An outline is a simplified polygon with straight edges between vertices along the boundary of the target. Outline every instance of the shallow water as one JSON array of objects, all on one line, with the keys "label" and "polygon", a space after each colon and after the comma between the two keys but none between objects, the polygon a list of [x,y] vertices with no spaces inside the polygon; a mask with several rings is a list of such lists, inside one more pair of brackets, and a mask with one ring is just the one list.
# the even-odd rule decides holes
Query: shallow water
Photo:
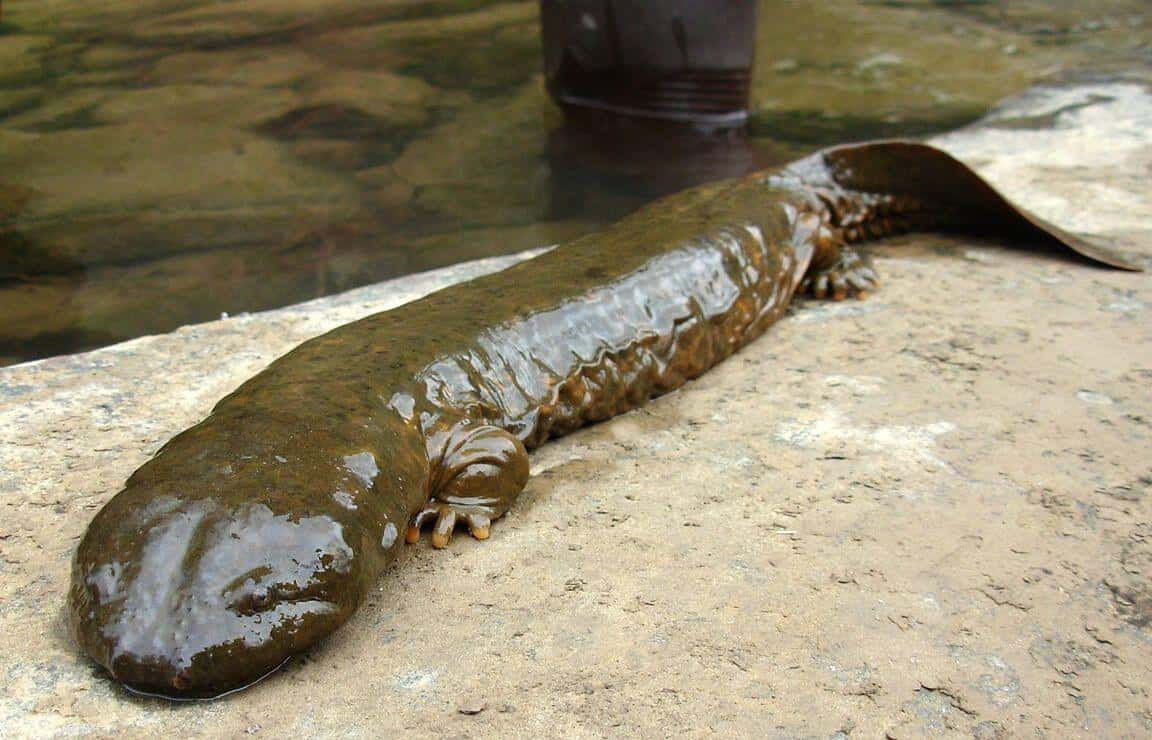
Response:
[{"label": "shallow water", "polygon": [[784,161],[828,143],[878,136],[918,136],[957,127],[979,116],[998,99],[1039,80],[1094,73],[1105,75],[1149,62],[1148,30],[1152,17],[1144,0],[864,1],[762,2],[749,137],[655,137],[648,130],[593,133],[568,128],[541,88],[537,3],[472,0],[244,0],[141,0],[85,4],[72,0],[7,0],[0,31],[0,364],[80,350],[240,312],[270,308],[421,270],[567,239],[595,228],[672,189]]}]

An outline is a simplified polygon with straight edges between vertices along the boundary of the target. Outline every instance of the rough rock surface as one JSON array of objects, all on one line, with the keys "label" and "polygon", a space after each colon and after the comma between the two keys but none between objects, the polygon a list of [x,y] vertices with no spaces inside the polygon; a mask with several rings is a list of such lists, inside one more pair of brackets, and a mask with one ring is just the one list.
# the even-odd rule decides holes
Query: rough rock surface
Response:
[{"label": "rough rock surface", "polygon": [[[71,552],[92,514],[163,441],[203,416],[218,398],[300,339],[507,261],[472,263],[269,313],[231,318],[84,354],[0,369],[0,733],[7,735],[141,734],[313,736],[569,735],[924,736],[1141,736],[1152,732],[1152,462],[1152,276],[1109,271],[975,242],[918,234],[878,249],[886,287],[863,303],[802,303],[765,337],[697,382],[636,412],[551,443],[534,455],[534,476],[519,504],[483,544],[460,536],[445,553],[411,546],[350,623],[330,640],[251,690],[218,702],[177,705],[130,696],[78,653],[65,632],[62,612]],[[938,140],[980,168],[1022,203],[1074,229],[1104,236],[1152,262],[1152,95],[1141,83],[1036,89],[1000,107],[981,125]]]}]

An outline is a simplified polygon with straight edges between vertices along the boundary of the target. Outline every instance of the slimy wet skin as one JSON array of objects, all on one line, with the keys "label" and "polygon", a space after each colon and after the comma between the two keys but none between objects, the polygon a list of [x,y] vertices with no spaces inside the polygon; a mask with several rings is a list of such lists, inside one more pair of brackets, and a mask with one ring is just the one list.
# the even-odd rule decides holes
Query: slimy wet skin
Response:
[{"label": "slimy wet skin", "polygon": [[604,420],[685,384],[757,337],[781,316],[798,290],[829,298],[861,297],[878,287],[876,273],[852,244],[873,237],[927,227],[995,235],[1025,244],[1063,248],[1090,261],[1124,269],[1139,269],[1118,255],[1058,229],[1009,204],[960,162],[932,147],[906,142],[880,142],[826,150],[784,168],[690,190],[657,202],[606,230],[559,247],[544,256],[350,324],[304,343],[224,398],[204,421],[177,436],[133,475],[93,520],[77,551],[69,600],[72,626],[85,652],[133,690],[175,698],[210,698],[249,685],[346,622],[405,541],[415,541],[428,525],[434,546],[444,547],[459,526],[483,540],[529,479],[527,450],[588,423]]}]

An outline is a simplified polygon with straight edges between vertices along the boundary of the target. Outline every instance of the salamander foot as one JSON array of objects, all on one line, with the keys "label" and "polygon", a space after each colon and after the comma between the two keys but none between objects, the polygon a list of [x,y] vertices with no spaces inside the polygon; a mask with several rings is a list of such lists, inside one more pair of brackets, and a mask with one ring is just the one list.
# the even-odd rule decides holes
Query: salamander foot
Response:
[{"label": "salamander foot", "polygon": [[482,540],[489,537],[491,523],[508,511],[528,480],[529,468],[527,452],[519,439],[498,427],[461,425],[437,440],[442,451],[438,462],[434,464],[430,499],[413,518],[406,532],[407,543],[417,542],[423,525],[434,520],[431,541],[435,548],[446,548],[458,523],[466,524],[474,538]]},{"label": "salamander foot", "polygon": [[869,259],[854,249],[842,246],[836,261],[828,267],[809,269],[801,285],[801,291],[819,299],[829,298],[836,301],[851,297],[862,299],[867,297],[868,293],[879,287],[879,278]]},{"label": "salamander foot", "polygon": [[465,523],[474,539],[483,540],[489,537],[492,520],[502,515],[491,507],[479,505],[473,506],[440,502],[433,499],[412,519],[406,533],[406,541],[411,544],[419,540],[424,525],[434,521],[431,537],[431,544],[440,550],[448,545],[458,523]]}]

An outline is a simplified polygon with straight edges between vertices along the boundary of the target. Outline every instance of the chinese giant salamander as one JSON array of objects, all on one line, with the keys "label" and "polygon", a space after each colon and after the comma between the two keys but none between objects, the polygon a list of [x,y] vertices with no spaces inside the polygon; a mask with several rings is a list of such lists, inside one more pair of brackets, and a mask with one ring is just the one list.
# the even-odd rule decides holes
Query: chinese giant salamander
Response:
[{"label": "chinese giant salamander", "polygon": [[527,450],[590,423],[605,420],[679,387],[758,337],[783,314],[798,289],[819,297],[860,297],[877,286],[875,272],[851,244],[873,237],[923,228],[948,229],[1064,248],[1092,261],[1125,270],[1140,267],[1014,207],[963,164],[926,144],[892,141],[831,148],[779,169],[692,189],[661,200],[610,227],[523,263],[354,322],[303,343],[220,401],[205,420],[171,439],[97,514],[80,543],[73,567],[69,617],[81,646],[117,679],[134,690],[177,698],[214,697],[252,683],[346,622],[405,541],[416,541],[423,525],[432,524],[432,545],[443,548],[459,523],[484,540],[493,521],[506,513],[529,478]]}]

